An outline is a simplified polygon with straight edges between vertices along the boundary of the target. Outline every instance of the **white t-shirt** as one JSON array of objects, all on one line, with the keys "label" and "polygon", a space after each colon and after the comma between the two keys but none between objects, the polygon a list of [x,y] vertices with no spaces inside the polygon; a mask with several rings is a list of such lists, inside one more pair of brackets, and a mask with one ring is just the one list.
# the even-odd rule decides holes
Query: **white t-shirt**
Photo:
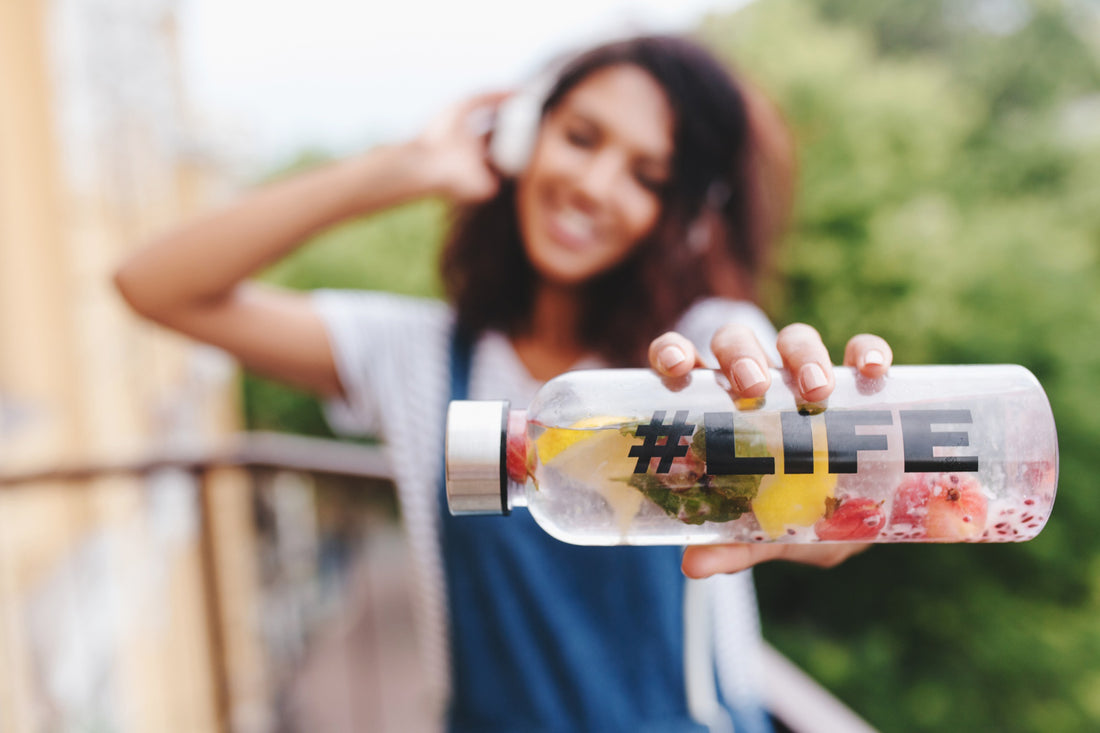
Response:
[{"label": "white t-shirt", "polygon": [[[391,463],[416,573],[416,617],[428,687],[441,711],[448,694],[448,632],[444,576],[439,540],[437,492],[441,468],[445,408],[449,390],[449,348],[454,312],[444,302],[376,292],[315,290],[312,301],[326,328],[346,398],[327,401],[326,416],[335,433],[349,436],[371,434],[383,438]],[[720,606],[723,622],[697,638],[716,650],[719,676],[726,699],[736,704],[739,700],[758,699],[754,672],[759,628],[750,573],[694,582],[706,593],[690,592],[685,598],[705,598],[706,608],[685,614],[686,619],[710,615]],[[503,333],[485,332],[472,347],[469,399],[507,399],[516,408],[528,405],[542,383],[531,376]],[[694,343],[710,366],[716,365],[708,345],[717,327],[731,321],[750,326],[777,364],[774,327],[753,303],[715,299],[702,300],[687,311],[675,328]],[[687,683],[713,687],[713,674],[689,674]],[[695,690],[688,693],[696,708],[708,706],[707,695]],[[575,365],[576,369],[603,366],[597,359],[587,359]],[[685,660],[689,670],[710,661]],[[697,717],[706,718],[708,712],[701,708]]]}]

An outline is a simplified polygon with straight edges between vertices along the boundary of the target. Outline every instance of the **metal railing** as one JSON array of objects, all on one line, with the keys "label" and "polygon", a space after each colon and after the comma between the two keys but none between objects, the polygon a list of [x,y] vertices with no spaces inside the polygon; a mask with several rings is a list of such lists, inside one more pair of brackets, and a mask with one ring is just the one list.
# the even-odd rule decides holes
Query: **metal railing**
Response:
[{"label": "metal railing", "polygon": [[[287,561],[275,548],[274,571],[265,574],[261,596],[274,616],[284,620],[270,623],[265,641],[268,670],[272,677],[267,712],[245,725],[232,699],[222,588],[213,521],[211,473],[228,467],[246,470],[258,507],[269,506],[282,476],[306,476],[305,489],[331,478],[356,480],[355,490],[361,493],[363,481],[370,481],[392,500],[389,465],[380,447],[282,434],[253,432],[240,434],[216,446],[151,450],[127,460],[59,465],[40,470],[0,474],[0,491],[24,490],[44,484],[79,486],[111,476],[149,478],[169,470],[191,476],[196,490],[197,536],[201,561],[203,607],[210,651],[212,689],[218,731],[238,733],[244,730],[325,730],[414,731],[421,711],[395,709],[415,705],[414,699],[395,700],[408,685],[393,676],[405,674],[416,684],[409,616],[405,548],[392,524],[373,539],[359,555],[354,579],[347,578],[351,562],[342,567],[343,587],[335,601],[323,590],[324,578],[291,578],[279,566]],[[765,703],[780,724],[795,733],[867,733],[874,729],[769,645],[764,648]],[[333,712],[333,684],[320,681],[334,669],[337,675],[354,676],[341,682],[346,691]],[[320,690],[328,697],[315,708],[328,707],[324,721],[309,711],[310,698]],[[339,605],[358,604],[357,616],[340,618]],[[313,655],[306,670],[306,649],[312,643],[329,649]],[[325,642],[315,627],[324,627],[329,636],[344,634],[342,640]],[[336,653],[341,659],[326,667],[324,653]],[[317,543],[308,544],[305,553],[318,555]],[[261,544],[280,541],[261,532]],[[319,557],[305,558],[316,567]]]}]

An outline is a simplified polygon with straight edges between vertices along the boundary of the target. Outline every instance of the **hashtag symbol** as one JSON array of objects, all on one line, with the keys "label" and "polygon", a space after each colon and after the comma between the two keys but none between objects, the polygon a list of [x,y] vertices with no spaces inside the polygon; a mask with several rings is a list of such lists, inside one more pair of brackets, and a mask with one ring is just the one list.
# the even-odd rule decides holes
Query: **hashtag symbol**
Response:
[{"label": "hashtag symbol", "polygon": [[[647,472],[653,458],[661,458],[655,473],[668,473],[675,458],[685,456],[690,446],[679,443],[682,437],[690,436],[694,432],[695,425],[686,423],[687,411],[677,411],[670,425],[664,425],[665,411],[654,411],[651,421],[648,425],[640,425],[636,428],[635,436],[644,438],[644,443],[631,447],[628,456],[638,458],[634,474],[643,474]],[[663,443],[657,443],[660,437],[666,438]]]}]

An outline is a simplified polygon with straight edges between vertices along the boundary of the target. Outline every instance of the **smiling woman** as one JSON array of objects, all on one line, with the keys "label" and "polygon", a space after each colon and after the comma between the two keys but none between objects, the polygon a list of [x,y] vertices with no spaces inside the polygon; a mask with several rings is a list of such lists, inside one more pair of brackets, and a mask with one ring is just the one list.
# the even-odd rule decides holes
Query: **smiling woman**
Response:
[{"label": "smiling woman", "polygon": [[[544,380],[570,368],[646,364],[666,376],[682,375],[695,364],[715,364],[732,378],[737,396],[759,395],[768,387],[769,362],[783,360],[805,401],[823,400],[833,388],[831,361],[815,330],[805,326],[776,331],[750,299],[767,250],[789,207],[790,149],[778,117],[702,48],[681,38],[643,37],[597,47],[565,65],[540,110],[534,154],[515,178],[503,178],[487,158],[487,140],[471,126],[471,117],[497,107],[507,95],[478,96],[447,111],[414,140],[380,148],[251,194],[223,211],[171,232],[125,263],[115,278],[123,294],[139,313],[229,351],[255,370],[327,395],[330,420],[343,433],[373,431],[387,440],[417,569],[420,624],[432,687],[439,695],[441,718],[453,731],[697,731],[735,721],[738,730],[767,730],[767,720],[755,687],[758,629],[750,575],[740,574],[687,591],[678,548],[579,548],[556,542],[527,518],[455,520],[444,512],[440,477],[444,412],[449,399],[508,399],[515,408],[527,405]],[[375,293],[331,292],[302,295],[257,288],[245,278],[331,225],[408,199],[444,195],[460,208],[441,264],[450,304]],[[717,693],[711,649],[684,638],[706,639],[713,604],[721,604],[723,624],[740,632]],[[853,341],[845,361],[879,377],[889,365],[889,347],[880,339],[866,336]],[[684,568],[697,575],[745,568],[719,554],[684,559]],[[847,557],[855,548],[841,547],[796,558],[826,565]]]}]

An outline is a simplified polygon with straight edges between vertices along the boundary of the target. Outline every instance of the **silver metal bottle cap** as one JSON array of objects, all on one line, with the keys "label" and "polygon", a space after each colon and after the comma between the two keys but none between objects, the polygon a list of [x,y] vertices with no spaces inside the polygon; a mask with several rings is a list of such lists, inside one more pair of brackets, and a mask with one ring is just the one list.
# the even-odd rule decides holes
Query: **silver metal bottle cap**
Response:
[{"label": "silver metal bottle cap", "polygon": [[456,400],[450,402],[446,422],[445,458],[445,480],[448,505],[451,514],[508,514],[506,459],[506,436],[509,405],[508,401],[474,401]]}]

